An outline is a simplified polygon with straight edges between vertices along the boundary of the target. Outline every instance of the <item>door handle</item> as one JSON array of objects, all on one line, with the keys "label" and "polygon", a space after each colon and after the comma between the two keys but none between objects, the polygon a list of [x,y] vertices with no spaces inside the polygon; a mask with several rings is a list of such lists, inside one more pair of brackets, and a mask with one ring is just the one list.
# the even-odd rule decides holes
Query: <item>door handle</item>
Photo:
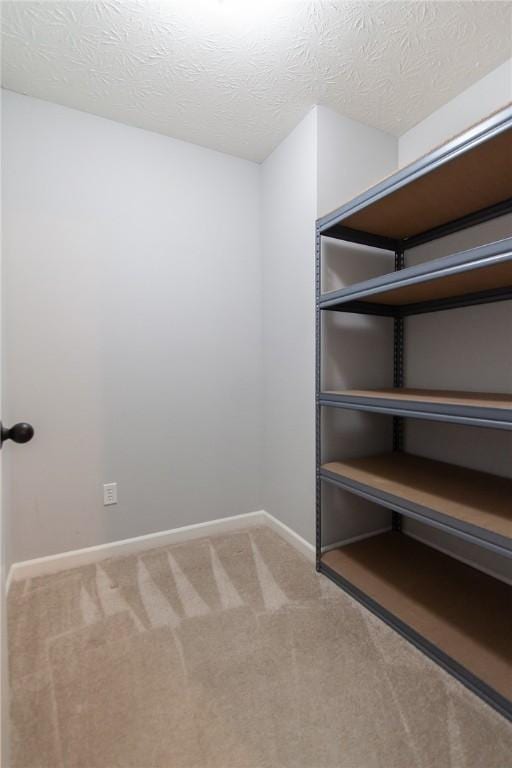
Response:
[{"label": "door handle", "polygon": [[31,424],[22,422],[16,424],[10,428],[4,427],[0,421],[0,449],[2,446],[3,442],[9,439],[17,443],[26,443],[30,441],[34,434],[34,430]]}]

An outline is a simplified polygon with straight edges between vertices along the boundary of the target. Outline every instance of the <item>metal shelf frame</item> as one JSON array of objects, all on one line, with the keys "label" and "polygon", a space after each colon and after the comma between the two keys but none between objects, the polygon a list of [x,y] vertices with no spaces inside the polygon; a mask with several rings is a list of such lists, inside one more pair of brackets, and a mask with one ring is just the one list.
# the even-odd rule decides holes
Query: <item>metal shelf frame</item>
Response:
[{"label": "metal shelf frame", "polygon": [[495,114],[446,143],[367,190],[339,208],[317,220],[317,229],[321,235],[393,251],[399,248],[406,250],[500,216],[512,211],[512,197],[497,204],[469,214],[403,240],[398,240],[352,229],[343,225],[344,220],[419,178],[434,171],[443,165],[453,160],[510,129],[512,124],[512,105]]},{"label": "metal shelf frame", "polygon": [[490,550],[501,556],[512,558],[512,540],[491,531],[484,531],[471,525],[437,512],[431,509],[404,499],[396,495],[379,490],[371,486],[353,479],[345,478],[322,467],[320,474],[322,480],[389,509],[399,514],[419,521],[469,542]]},{"label": "metal shelf frame", "polygon": [[[332,407],[386,414],[396,417],[405,417],[423,419],[499,429],[512,430],[512,410],[489,407],[479,407],[460,404],[442,404],[422,402],[413,399],[396,401],[376,395],[360,396],[341,393],[320,392],[318,396],[318,401],[321,406]],[[399,338],[396,342],[398,346],[404,344]]]},{"label": "metal shelf frame", "polygon": [[[348,227],[344,220],[416,180],[512,128],[512,106],[496,114],[373,187],[336,210],[319,219],[316,224],[315,261],[316,309],[315,315],[316,457],[316,568],[359,601],[508,719],[512,720],[512,702],[490,687],[371,598],[322,562],[322,486],[324,482],[333,483],[361,496],[368,492],[327,476],[322,469],[322,407],[334,407],[388,414],[393,417],[393,450],[401,451],[403,447],[403,417],[418,418],[503,429],[512,429],[512,414],[499,409],[470,407],[463,405],[439,405],[409,401],[392,402],[372,397],[354,397],[322,392],[322,312],[328,310],[394,317],[393,368],[393,387],[404,388],[404,346],[405,318],[410,315],[512,299],[512,285],[484,291],[401,306],[378,303],[378,294],[401,285],[415,284],[512,259],[512,237],[411,268],[404,268],[404,254],[409,249],[512,212],[512,197],[495,204],[403,239],[397,239]],[[327,294],[321,293],[322,241],[326,237],[386,250],[395,253],[395,272]],[[372,496],[371,500],[392,510],[392,529],[401,531],[402,513],[431,525],[445,530],[450,525],[390,499]],[[460,528],[451,532],[501,554],[501,542],[485,541]],[[371,295],[377,300],[367,301]]]},{"label": "metal shelf frame", "polygon": [[401,267],[397,275],[397,271],[377,277],[337,290],[319,295],[319,306],[321,310],[326,310],[388,316],[400,318],[415,314],[512,299],[512,285],[501,286],[487,290],[410,303],[396,304],[379,302],[379,295],[397,289],[420,285],[434,284],[444,278],[462,276],[473,271],[512,263],[512,238],[507,238],[502,240],[407,268]]},{"label": "metal shelf frame", "polygon": [[318,570],[341,588],[421,651],[507,719],[512,721],[512,702],[507,699],[476,676],[437,646],[428,640],[368,595],[327,565],[321,562]]}]

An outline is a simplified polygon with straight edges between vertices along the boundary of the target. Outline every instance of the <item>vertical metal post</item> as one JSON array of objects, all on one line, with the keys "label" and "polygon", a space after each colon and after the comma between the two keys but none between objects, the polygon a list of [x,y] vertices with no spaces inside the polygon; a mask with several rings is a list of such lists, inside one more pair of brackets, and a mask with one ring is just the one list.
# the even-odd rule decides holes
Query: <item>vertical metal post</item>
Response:
[{"label": "vertical metal post", "polygon": [[321,316],[319,306],[321,291],[321,237],[318,225],[316,229],[315,254],[315,369],[315,398],[316,420],[316,534],[316,570],[320,570],[320,563],[322,542],[321,523],[321,498],[322,492],[320,475],[321,457],[321,409],[319,403],[321,384]]},{"label": "vertical metal post", "polygon": [[[393,381],[393,387],[400,388],[404,386],[404,321],[403,317],[397,316],[394,320],[394,338]],[[403,419],[400,417],[393,417],[393,451],[401,451],[403,448]],[[398,247],[395,252],[395,272],[404,268],[404,250]],[[396,512],[392,512],[392,530],[401,531],[401,515]]]}]

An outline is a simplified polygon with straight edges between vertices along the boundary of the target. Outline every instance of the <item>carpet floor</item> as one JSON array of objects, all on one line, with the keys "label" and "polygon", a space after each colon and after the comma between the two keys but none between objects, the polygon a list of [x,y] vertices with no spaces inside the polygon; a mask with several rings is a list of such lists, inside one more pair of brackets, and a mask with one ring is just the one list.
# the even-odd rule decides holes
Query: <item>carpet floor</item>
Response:
[{"label": "carpet floor", "polygon": [[265,527],[164,547],[12,585],[8,603],[11,690],[11,738],[12,768],[510,768],[512,764],[512,728],[507,722],[326,579],[316,574],[311,564],[271,530]]}]

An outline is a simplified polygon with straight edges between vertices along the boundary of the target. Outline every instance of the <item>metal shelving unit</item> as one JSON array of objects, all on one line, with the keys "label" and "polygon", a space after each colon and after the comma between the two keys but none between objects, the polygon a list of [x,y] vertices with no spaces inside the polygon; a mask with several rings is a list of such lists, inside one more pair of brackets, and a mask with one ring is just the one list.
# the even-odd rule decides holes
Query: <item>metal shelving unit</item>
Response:
[{"label": "metal shelving unit", "polygon": [[321,479],[404,515],[421,521],[512,559],[512,479],[502,477],[406,453],[391,452],[367,457],[323,464],[320,470]]},{"label": "metal shelving unit", "polygon": [[486,393],[458,392],[447,390],[412,390],[396,385],[396,389],[323,391],[319,393],[319,405],[390,414],[396,417],[404,416],[439,421],[446,421],[474,426],[482,426],[512,430],[512,396]]},{"label": "metal shelving unit", "polygon": [[[404,330],[407,316],[512,299],[512,237],[407,268],[404,254],[413,247],[512,212],[512,106],[495,114],[316,222],[316,539],[317,569],[342,587],[508,718],[512,720],[512,647],[502,638],[512,636],[512,586],[402,534],[402,514],[503,556],[512,557],[512,480],[407,454],[403,450],[403,419],[409,417],[498,429],[512,430],[512,394],[414,390],[404,388]],[[322,314],[328,312],[348,312],[393,318],[393,388],[373,390],[322,390]],[[386,414],[393,418],[393,438],[390,453],[322,464],[322,411],[328,416],[333,407]],[[391,510],[392,531],[330,549],[322,540],[322,485],[330,484]],[[333,238],[394,253],[394,272],[327,293],[321,291],[322,238]]]},{"label": "metal shelving unit", "polygon": [[386,274],[349,287],[321,295],[319,299],[320,309],[395,317],[399,318],[411,315],[511,299],[512,291],[512,237],[500,241],[434,260],[413,267],[403,268],[397,273]]}]

